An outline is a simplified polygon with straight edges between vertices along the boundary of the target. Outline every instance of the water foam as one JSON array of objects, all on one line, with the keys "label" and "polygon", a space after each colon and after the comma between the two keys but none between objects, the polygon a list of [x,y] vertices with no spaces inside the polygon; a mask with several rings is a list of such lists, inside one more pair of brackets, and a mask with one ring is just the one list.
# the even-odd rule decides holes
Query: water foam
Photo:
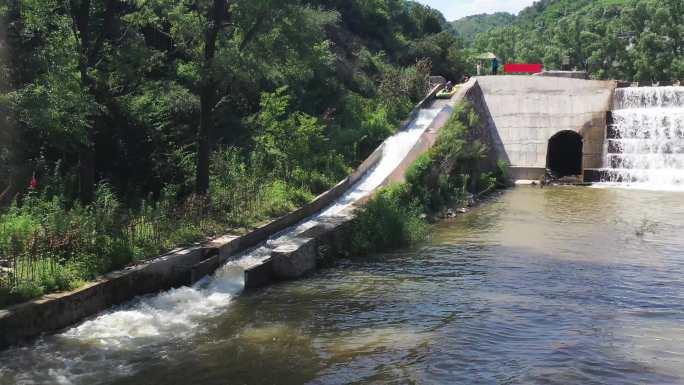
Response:
[{"label": "water foam", "polygon": [[616,89],[614,99],[613,123],[609,129],[604,152],[603,182],[596,187],[615,187],[670,191],[684,191],[684,87],[637,87]]}]

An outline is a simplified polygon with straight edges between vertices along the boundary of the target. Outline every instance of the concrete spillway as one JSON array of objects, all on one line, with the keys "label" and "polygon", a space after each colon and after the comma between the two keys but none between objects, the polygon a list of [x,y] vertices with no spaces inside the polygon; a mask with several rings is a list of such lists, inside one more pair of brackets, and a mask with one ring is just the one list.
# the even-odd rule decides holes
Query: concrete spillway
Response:
[{"label": "concrete spillway", "polygon": [[616,89],[614,99],[613,122],[608,130],[605,148],[603,178],[604,185],[657,190],[684,190],[684,87],[631,87]]},{"label": "concrete spillway", "polygon": [[[335,216],[359,200],[366,197],[383,184],[415,147],[421,137],[443,109],[447,103],[435,102],[432,106],[419,110],[412,121],[401,131],[386,140],[378,150],[380,155],[369,170],[348,190],[331,204],[311,217],[271,237],[260,245],[237,256],[218,269],[214,275],[205,278],[191,286],[186,286],[153,295],[140,297],[128,303],[105,312],[59,334],[45,338],[26,348],[13,348],[0,354],[0,375],[3,370],[19,373],[18,381],[45,383],[95,383],[103,376],[123,376],[136,371],[136,363],[144,359],[145,355],[155,354],[174,341],[191,337],[203,328],[207,321],[227,311],[234,299],[244,288],[244,271],[265,261],[278,246],[297,238],[300,234],[327,219]],[[26,365],[30,365],[32,370],[26,370]]]}]

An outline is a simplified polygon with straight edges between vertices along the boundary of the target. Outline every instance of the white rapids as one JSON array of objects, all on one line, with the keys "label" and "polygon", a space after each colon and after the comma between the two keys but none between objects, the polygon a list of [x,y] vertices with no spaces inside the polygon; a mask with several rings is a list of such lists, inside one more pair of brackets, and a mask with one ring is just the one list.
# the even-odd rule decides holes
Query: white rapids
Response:
[{"label": "white rapids", "polygon": [[631,87],[616,89],[614,98],[613,125],[609,128],[604,153],[603,183],[598,186],[611,186],[653,190],[684,191],[684,87]]},{"label": "white rapids", "polygon": [[244,270],[261,263],[280,242],[291,238],[316,225],[321,218],[334,216],[361,198],[373,192],[396,168],[414,146],[442,109],[421,109],[418,115],[406,128],[387,139],[384,143],[381,158],[357,183],[326,209],[308,219],[272,237],[268,241],[228,262],[213,275],[202,280],[193,286],[174,289],[158,294],[138,298],[126,304],[109,310],[62,333],[44,338],[29,346],[8,349],[0,354],[0,384],[8,377],[21,384],[95,384],[111,380],[112,376],[125,376],[135,372],[143,363],[147,354],[165,354],[168,347],[181,340],[193,337],[207,322],[225,312],[233,300],[244,289]]}]

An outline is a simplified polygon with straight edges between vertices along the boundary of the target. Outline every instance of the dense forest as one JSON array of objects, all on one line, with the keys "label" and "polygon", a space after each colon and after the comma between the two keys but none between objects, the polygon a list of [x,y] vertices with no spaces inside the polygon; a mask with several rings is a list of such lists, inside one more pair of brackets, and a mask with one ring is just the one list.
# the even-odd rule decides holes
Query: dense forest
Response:
[{"label": "dense forest", "polygon": [[509,25],[513,23],[515,19],[515,16],[509,13],[503,12],[498,12],[491,14],[483,14],[468,16],[451,22],[451,25],[454,31],[467,43],[472,41],[479,34],[487,32],[495,28]]},{"label": "dense forest", "polygon": [[547,69],[574,68],[588,71],[592,78],[649,81],[684,79],[684,3],[680,0],[542,0],[523,10],[511,24],[495,28],[476,36],[471,45],[475,51],[495,52],[504,62],[528,62],[543,63]]},{"label": "dense forest", "polygon": [[[341,175],[382,139],[424,91],[416,71],[429,71],[428,60],[416,67],[417,59],[429,58],[434,72],[457,78],[461,72],[460,42],[442,30],[446,23],[438,12],[404,0],[352,1],[238,1],[222,2],[78,0],[66,1],[49,0],[5,1],[3,5],[2,108],[4,112],[1,179],[24,187],[35,171],[41,184],[68,199],[78,196],[84,204],[93,200],[94,185],[103,180],[130,199],[160,194],[163,189],[207,193],[210,184],[209,157],[219,147],[236,149],[245,162],[269,162],[278,157],[279,170],[264,164],[263,170],[318,180],[296,181],[317,192]],[[300,143],[275,137],[290,124],[308,138]],[[292,151],[278,146],[312,144],[310,135],[319,135],[320,144]],[[286,132],[289,139],[296,139],[297,133]]]},{"label": "dense forest", "polygon": [[[0,266],[13,266],[11,276],[0,275],[0,302],[25,298],[44,292],[76,286],[85,280],[172,247],[218,233],[249,226],[290,211],[342,179],[406,118],[413,105],[426,94],[430,73],[458,80],[464,69],[462,44],[439,12],[406,0],[162,0],[140,1],[100,0],[1,0],[0,9],[2,19],[0,67],[0,202],[5,206],[0,219]],[[44,259],[25,265],[36,255]]]}]

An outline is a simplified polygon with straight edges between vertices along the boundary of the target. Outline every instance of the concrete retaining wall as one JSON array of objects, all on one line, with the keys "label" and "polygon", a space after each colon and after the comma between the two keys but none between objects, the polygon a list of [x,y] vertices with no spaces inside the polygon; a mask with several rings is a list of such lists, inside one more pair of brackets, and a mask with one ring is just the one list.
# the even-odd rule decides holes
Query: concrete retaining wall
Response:
[{"label": "concrete retaining wall", "polygon": [[0,311],[0,347],[20,342],[43,333],[56,331],[110,307],[123,303],[136,296],[157,292],[162,288],[169,288],[189,284],[192,279],[192,268],[209,258],[215,257],[216,249],[196,247],[176,250],[150,262],[124,270],[107,274],[96,281],[71,292],[46,295],[41,298]]},{"label": "concrete retaining wall", "polygon": [[550,71],[544,71],[531,76],[554,77],[559,77],[579,79],[585,79],[585,80],[589,78],[587,71],[568,71],[552,70]]}]

